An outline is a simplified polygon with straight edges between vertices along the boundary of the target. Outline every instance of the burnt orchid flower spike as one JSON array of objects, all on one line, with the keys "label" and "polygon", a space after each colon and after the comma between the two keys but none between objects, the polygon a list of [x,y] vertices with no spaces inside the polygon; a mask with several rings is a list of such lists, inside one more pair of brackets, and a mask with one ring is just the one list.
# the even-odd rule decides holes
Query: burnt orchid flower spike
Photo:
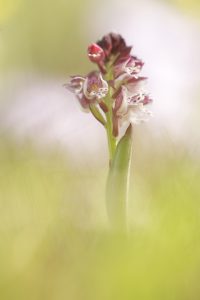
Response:
[{"label": "burnt orchid flower spike", "polygon": [[121,35],[114,33],[109,33],[95,43],[91,43],[87,49],[87,58],[97,67],[85,76],[80,75],[72,76],[65,87],[75,95],[83,110],[92,114],[98,122],[102,124],[106,131],[108,144],[109,158],[109,173],[107,187],[107,208],[111,217],[111,222],[115,224],[121,224],[126,221],[127,201],[127,190],[129,178],[129,171],[131,156],[131,138],[132,132],[131,128],[136,124],[147,121],[152,114],[146,107],[153,101],[146,90],[146,85],[147,77],[139,76],[144,64],[143,61],[136,56],[131,54],[132,47],[127,45],[124,39]]}]

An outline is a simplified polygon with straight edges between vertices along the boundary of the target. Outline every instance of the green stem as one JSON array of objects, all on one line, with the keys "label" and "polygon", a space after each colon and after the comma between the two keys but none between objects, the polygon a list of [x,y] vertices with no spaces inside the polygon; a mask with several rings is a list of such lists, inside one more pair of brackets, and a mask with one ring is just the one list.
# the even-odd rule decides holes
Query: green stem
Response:
[{"label": "green stem", "polygon": [[107,96],[104,100],[108,108],[108,112],[106,114],[106,127],[108,144],[109,152],[109,157],[110,167],[112,162],[114,156],[117,144],[116,137],[113,136],[113,118],[112,113],[113,115],[112,109],[112,105],[113,101],[111,93],[112,93],[110,88],[108,95]]},{"label": "green stem", "polygon": [[[109,151],[109,159],[110,165],[109,172],[107,180],[106,195],[106,200],[107,210],[110,221],[114,228],[121,231],[126,231],[127,227],[127,222],[128,190],[130,170],[131,154],[131,147],[132,143],[131,132],[132,127],[130,125],[125,134],[118,143],[116,138],[113,134],[113,100],[112,96],[113,92],[112,88],[110,86],[107,96],[103,99],[108,108],[108,112],[106,114],[106,123],[105,127],[107,134],[108,145]],[[112,69],[107,65],[106,81],[113,80]]]},{"label": "green stem", "polygon": [[94,117],[104,126],[106,125],[106,122],[98,107],[94,104],[90,104],[90,110]]},{"label": "green stem", "polygon": [[112,113],[109,109],[109,111],[106,115],[107,121],[106,125],[107,137],[108,142],[109,154],[110,164],[111,164],[113,159],[116,148],[116,139],[113,135],[113,134],[112,130],[113,132],[112,119]]},{"label": "green stem", "polygon": [[132,129],[130,125],[125,134],[121,139],[118,144],[115,153],[109,172],[107,182],[106,194],[106,198],[107,210],[110,221],[114,228],[121,231],[127,230],[127,221],[128,199],[128,194],[130,175],[130,170],[132,147],[132,140],[131,133]]},{"label": "green stem", "polygon": [[[108,144],[109,152],[109,165],[111,166],[115,152],[117,144],[116,137],[113,136],[113,116],[112,107],[113,103],[112,94],[112,89],[110,88],[108,93],[104,100],[108,108],[108,112],[106,114],[106,127]],[[106,78],[104,78],[108,81],[113,79],[113,75],[112,70],[108,64],[107,67],[107,71]]]}]

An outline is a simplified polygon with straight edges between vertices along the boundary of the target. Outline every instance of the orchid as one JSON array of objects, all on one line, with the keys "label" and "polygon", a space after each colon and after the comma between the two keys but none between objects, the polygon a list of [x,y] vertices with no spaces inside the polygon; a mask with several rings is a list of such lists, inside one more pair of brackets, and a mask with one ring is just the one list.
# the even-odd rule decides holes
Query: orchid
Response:
[{"label": "orchid", "polygon": [[[67,88],[75,94],[83,110],[87,112],[91,112],[96,119],[103,125],[106,130],[107,134],[110,162],[110,168],[107,187],[109,207],[111,202],[116,202],[112,206],[111,218],[121,222],[125,215],[124,207],[116,208],[116,203],[123,203],[127,199],[127,190],[128,176],[131,153],[130,149],[131,145],[131,128],[136,124],[148,121],[152,113],[145,107],[153,101],[146,90],[146,84],[147,78],[139,75],[142,69],[144,62],[136,56],[131,54],[132,47],[126,45],[125,41],[120,34],[109,33],[100,40],[88,46],[87,52],[89,60],[97,66],[97,69],[84,76],[77,75],[72,77],[66,85]],[[121,174],[119,174],[119,160],[124,161],[123,155],[127,155],[128,160],[125,159]],[[117,183],[124,192],[119,191],[116,195]],[[123,181],[126,188],[121,185]],[[126,132],[123,136],[124,128]],[[126,178],[125,182],[123,177]]]}]

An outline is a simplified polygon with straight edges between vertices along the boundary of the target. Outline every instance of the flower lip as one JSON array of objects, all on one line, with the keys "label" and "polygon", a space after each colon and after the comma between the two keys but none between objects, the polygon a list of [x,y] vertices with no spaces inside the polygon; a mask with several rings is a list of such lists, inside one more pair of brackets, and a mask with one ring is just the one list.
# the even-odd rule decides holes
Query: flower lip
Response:
[{"label": "flower lip", "polygon": [[103,98],[107,95],[108,91],[108,84],[102,77],[101,73],[94,71],[90,73],[89,73],[83,85],[83,91],[85,96],[90,100],[99,100]]},{"label": "flower lip", "polygon": [[128,90],[127,86],[123,85],[114,93],[113,97],[115,100],[113,108],[114,119],[113,132],[113,133],[116,137],[118,134],[118,125],[121,126],[124,124],[128,123],[137,124],[142,122],[146,122],[152,114],[150,111],[145,108],[146,105],[152,102],[152,99],[150,99],[149,95],[145,93],[145,91],[141,89],[136,86],[132,91]]},{"label": "flower lip", "polygon": [[142,61],[135,56],[129,56],[127,57],[122,57],[122,58],[117,60],[114,65],[114,72],[115,78],[117,78],[122,75],[124,75],[125,77],[129,76],[127,77],[137,76],[138,74],[141,70],[144,64]]},{"label": "flower lip", "polygon": [[152,102],[152,100],[149,96],[149,95],[142,91],[140,92],[128,97],[127,100],[127,101],[130,106],[135,106],[140,104],[145,105],[146,105]]},{"label": "flower lip", "polygon": [[136,57],[132,56],[129,58],[128,59],[125,64],[125,71],[130,75],[138,74],[141,70],[144,64],[143,62]]}]

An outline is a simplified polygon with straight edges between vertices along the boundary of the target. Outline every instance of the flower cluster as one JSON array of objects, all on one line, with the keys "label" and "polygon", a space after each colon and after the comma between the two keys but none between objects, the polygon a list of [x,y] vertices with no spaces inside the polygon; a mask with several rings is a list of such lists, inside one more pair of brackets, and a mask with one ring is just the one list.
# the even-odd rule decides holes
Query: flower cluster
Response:
[{"label": "flower cluster", "polygon": [[142,121],[147,121],[151,113],[144,107],[152,101],[149,96],[145,91],[145,83],[147,78],[139,76],[139,74],[144,64],[139,58],[130,54],[132,47],[127,46],[120,34],[110,33],[95,43],[91,44],[88,48],[88,59],[97,65],[99,70],[90,72],[87,76],[73,76],[68,84],[66,84],[68,89],[75,93],[83,109],[87,111],[91,111],[96,118],[105,126],[109,116],[112,122],[112,130],[113,136],[117,137],[119,133],[119,130],[125,123],[126,125],[139,123]]}]

